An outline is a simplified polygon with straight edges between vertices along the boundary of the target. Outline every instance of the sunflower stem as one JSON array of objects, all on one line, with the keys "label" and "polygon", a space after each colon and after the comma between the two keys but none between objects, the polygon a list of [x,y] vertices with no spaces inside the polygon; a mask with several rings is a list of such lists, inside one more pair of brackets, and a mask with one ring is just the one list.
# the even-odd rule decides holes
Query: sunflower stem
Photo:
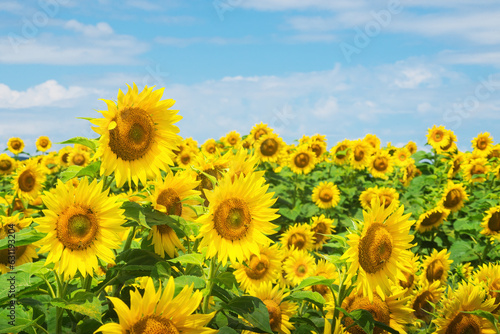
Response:
[{"label": "sunflower stem", "polygon": [[486,261],[485,260],[491,247],[491,242],[488,240],[482,253],[480,261],[481,261],[481,264],[484,264]]},{"label": "sunflower stem", "polygon": [[207,286],[208,291],[203,301],[202,311],[204,314],[208,314],[209,301],[211,294],[214,282],[214,279],[217,271],[220,264],[217,263],[217,257],[213,257],[211,260],[210,264],[209,273],[208,284],[208,288]]},{"label": "sunflower stem", "polygon": [[130,249],[132,241],[135,235],[136,230],[136,226],[133,226],[132,231],[130,231],[125,244],[124,247],[123,252],[124,252]]}]

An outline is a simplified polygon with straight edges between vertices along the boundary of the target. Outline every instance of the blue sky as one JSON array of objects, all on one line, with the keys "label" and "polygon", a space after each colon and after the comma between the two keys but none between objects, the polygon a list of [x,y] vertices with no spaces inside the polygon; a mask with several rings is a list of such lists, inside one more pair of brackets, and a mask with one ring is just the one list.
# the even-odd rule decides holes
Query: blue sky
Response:
[{"label": "blue sky", "polygon": [[470,150],[470,139],[487,130],[498,141],[500,126],[500,5],[497,0],[392,0],[388,1],[340,0],[175,0],[156,1],[124,0],[29,0],[25,1],[1,0],[0,5],[0,149],[5,148],[8,138],[18,136],[25,140],[27,151],[34,152],[36,137],[48,134],[55,143],[76,136],[96,137],[88,122],[75,117],[100,117],[96,111],[106,107],[100,98],[115,99],[119,89],[126,90],[126,84],[165,86],[164,98],[176,99],[175,107],[184,118],[178,124],[183,137],[192,137],[201,143],[209,138],[219,138],[233,129],[246,135],[255,123],[269,123],[289,144],[303,135],[326,134],[330,146],[345,138],[356,139],[368,133],[378,134],[382,142],[400,146],[412,139],[423,149],[427,129],[437,124],[455,131],[461,150]]}]

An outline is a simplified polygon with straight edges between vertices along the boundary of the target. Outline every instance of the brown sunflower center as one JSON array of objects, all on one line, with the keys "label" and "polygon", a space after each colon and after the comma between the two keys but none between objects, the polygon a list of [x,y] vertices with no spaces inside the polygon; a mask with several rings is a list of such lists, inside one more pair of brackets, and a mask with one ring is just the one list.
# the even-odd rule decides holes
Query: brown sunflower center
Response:
[{"label": "brown sunflower center", "polygon": [[11,143],[11,147],[15,150],[19,150],[22,146],[22,145],[21,141],[17,140],[13,140]]},{"label": "brown sunflower center", "polygon": [[79,206],[72,206],[68,208],[59,217],[56,228],[57,233],[57,237],[64,246],[72,250],[85,249],[91,245],[96,238],[98,232],[99,226],[98,218],[89,207]]},{"label": "brown sunflower center", "polygon": [[443,206],[448,209],[453,208],[460,204],[462,200],[462,195],[459,189],[452,189],[447,193],[444,203],[443,201]]},{"label": "brown sunflower center", "polygon": [[485,166],[481,165],[473,165],[470,172],[472,176],[473,175],[480,174],[485,174],[486,170]]},{"label": "brown sunflower center", "polygon": [[191,159],[191,155],[189,154],[182,154],[181,156],[181,160],[182,164],[186,165],[190,163]]},{"label": "brown sunflower center", "polygon": [[379,194],[378,194],[380,202],[383,203],[385,208],[388,208],[394,199],[392,195],[387,193],[381,193]]},{"label": "brown sunflower center", "polygon": [[302,233],[293,233],[288,240],[287,244],[288,248],[292,248],[294,247],[299,250],[303,250],[306,245],[307,241],[307,237]]},{"label": "brown sunflower center", "polygon": [[386,262],[390,259],[392,252],[392,237],[383,224],[375,223],[370,226],[365,235],[359,242],[359,262],[362,268],[368,273],[373,274],[381,270]]},{"label": "brown sunflower center", "polygon": [[[324,296],[328,293],[329,289],[327,285],[322,284],[312,285],[312,291],[320,293],[323,297]],[[319,274],[315,275],[318,276],[319,276]]]},{"label": "brown sunflower center", "polygon": [[273,138],[269,138],[264,140],[260,146],[260,152],[265,156],[273,156],[278,150],[279,145],[277,141]]},{"label": "brown sunflower center", "polygon": [[440,142],[444,137],[444,133],[442,131],[438,130],[433,133],[432,137],[435,142]]},{"label": "brown sunflower center", "polygon": [[214,227],[219,235],[226,239],[233,240],[239,240],[245,237],[251,224],[252,218],[247,204],[242,200],[238,198],[229,198],[220,203],[215,210],[213,219],[214,223]]},{"label": "brown sunflower center", "polygon": [[127,161],[131,161],[142,158],[149,150],[154,140],[154,131],[155,133],[154,123],[150,115],[147,114],[143,109],[135,108],[131,108],[120,111],[115,119],[116,127],[109,131],[109,146],[112,152],[116,154],[118,158]]},{"label": "brown sunflower center", "polygon": [[266,135],[267,133],[267,131],[261,128],[257,130],[254,135],[254,139],[257,140],[263,135]]},{"label": "brown sunflower center", "polygon": [[301,263],[296,268],[295,272],[296,276],[300,277],[304,277],[308,271],[308,267],[305,264]]},{"label": "brown sunflower center", "polygon": [[389,166],[389,162],[387,157],[378,157],[374,159],[373,164],[373,168],[378,171],[380,172],[384,172],[387,170]]},{"label": "brown sunflower center", "polygon": [[0,264],[2,264],[6,266],[7,266],[12,263],[11,262],[8,257],[13,255],[15,254],[16,261],[23,256],[27,248],[27,246],[18,246],[20,247],[15,247],[13,251],[12,252],[12,248],[8,249],[8,248],[0,250]]},{"label": "brown sunflower center", "polygon": [[[388,305],[383,301],[382,301],[378,295],[373,295],[373,303],[370,302],[368,297],[356,297],[348,306],[347,311],[352,311],[358,309],[362,309],[366,310],[372,314],[374,320],[381,322],[389,326],[390,318],[390,311]],[[348,332],[356,334],[361,334],[366,332],[357,325],[348,329]],[[350,318],[346,317],[345,320],[345,327],[348,327],[355,322]],[[376,326],[373,331],[374,334],[380,334],[385,332]]]},{"label": "brown sunflower center", "polygon": [[453,319],[448,326],[446,330],[445,334],[478,334],[482,333],[481,319],[475,315],[463,313],[459,313]]},{"label": "brown sunflower center", "polygon": [[346,154],[344,153],[340,153],[346,151],[348,147],[345,145],[341,145],[336,149],[335,154],[337,159],[342,160],[346,158]]},{"label": "brown sunflower center", "polygon": [[398,158],[400,161],[406,161],[407,159],[407,155],[404,153],[399,153]]},{"label": "brown sunflower center", "polygon": [[321,201],[327,203],[333,200],[333,193],[331,189],[327,188],[322,188],[324,189],[321,189],[318,196]]},{"label": "brown sunflower center", "polygon": [[308,154],[302,152],[295,156],[294,160],[294,164],[299,168],[304,168],[308,166],[310,161],[310,158]]},{"label": "brown sunflower center", "polygon": [[477,141],[477,148],[480,150],[485,150],[488,146],[488,144],[489,142],[487,138],[479,138]]},{"label": "brown sunflower center", "polygon": [[412,287],[414,282],[415,278],[414,274],[410,272],[403,272],[404,277],[405,275],[406,280],[404,281],[400,280],[399,283],[400,286],[404,288],[408,288]]},{"label": "brown sunflower center", "polygon": [[22,172],[18,179],[18,181],[19,189],[24,192],[29,192],[33,190],[36,184],[36,175],[30,170],[24,170],[26,171]]},{"label": "brown sunflower center", "polygon": [[429,302],[433,302],[434,296],[433,298],[433,294],[429,291],[425,291],[416,297],[416,298],[412,306],[412,307],[414,311],[414,315],[419,319],[421,319],[427,321],[430,317],[430,315],[426,312],[432,312],[433,308]]},{"label": "brown sunflower center", "polygon": [[311,150],[315,153],[316,157],[320,157],[323,151],[321,145],[317,144],[318,143],[315,143],[311,144]]},{"label": "brown sunflower center", "polygon": [[488,221],[488,228],[492,231],[496,232],[500,232],[500,212],[494,212]]},{"label": "brown sunflower center", "polygon": [[171,188],[167,188],[160,192],[157,199],[157,204],[164,206],[166,210],[165,214],[170,215],[182,216],[182,203],[178,194],[175,190]]},{"label": "brown sunflower center", "polygon": [[260,255],[260,259],[255,255],[253,254],[250,258],[248,265],[245,269],[247,276],[252,279],[257,280],[258,280],[264,277],[268,270],[270,265],[270,261],[266,255],[261,253]]},{"label": "brown sunflower center", "polygon": [[236,136],[230,136],[228,139],[229,144],[234,145],[237,143],[238,139]]},{"label": "brown sunflower center", "polygon": [[281,327],[282,319],[282,312],[280,306],[273,300],[265,300],[263,301],[266,306],[268,310],[270,322],[271,329],[276,332],[280,331]]},{"label": "brown sunflower center", "polygon": [[432,281],[440,280],[444,274],[444,268],[443,263],[439,260],[433,260],[429,265],[426,272],[426,277],[429,282],[434,282]]},{"label": "brown sunflower center", "polygon": [[212,145],[208,145],[206,148],[206,151],[211,154],[215,153],[216,152],[216,148],[215,144],[210,144]]},{"label": "brown sunflower center", "polygon": [[49,142],[47,139],[43,138],[41,140],[40,138],[39,145],[40,147],[44,148],[48,146]]},{"label": "brown sunflower center", "polygon": [[325,238],[324,233],[325,235],[327,231],[327,227],[325,223],[321,222],[320,222],[312,229],[314,233],[315,243],[318,244],[322,242]]},{"label": "brown sunflower center", "polygon": [[363,160],[365,156],[365,151],[360,147],[355,147],[354,150],[354,158],[356,162],[359,162]]},{"label": "brown sunflower center", "polygon": [[441,145],[441,149],[445,150],[443,151],[448,151],[452,146],[452,145],[454,142],[452,138],[449,138],[445,145]]},{"label": "brown sunflower center", "polygon": [[129,330],[129,334],[179,334],[180,332],[176,327],[171,320],[154,315],[150,315],[143,318],[134,324]]},{"label": "brown sunflower center", "polygon": [[86,160],[85,156],[82,154],[78,153],[74,155],[72,159],[72,162],[74,165],[81,166],[85,164]]},{"label": "brown sunflower center", "polygon": [[7,171],[11,169],[12,165],[11,161],[9,160],[0,160],[0,170],[3,171]]},{"label": "brown sunflower center", "polygon": [[444,214],[443,212],[433,212],[427,217],[426,217],[422,220],[421,225],[426,226],[432,226],[438,223],[442,218]]}]

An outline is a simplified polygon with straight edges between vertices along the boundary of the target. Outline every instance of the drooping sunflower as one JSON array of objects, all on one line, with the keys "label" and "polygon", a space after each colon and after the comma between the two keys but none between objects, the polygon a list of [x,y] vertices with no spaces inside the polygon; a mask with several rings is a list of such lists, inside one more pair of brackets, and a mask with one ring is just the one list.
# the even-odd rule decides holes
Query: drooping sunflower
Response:
[{"label": "drooping sunflower", "polygon": [[462,263],[458,264],[455,268],[455,270],[458,276],[459,277],[464,280],[468,280],[471,278],[472,274],[472,272],[474,269],[470,262],[465,262],[467,263]]},{"label": "drooping sunflower", "polygon": [[16,155],[17,155],[22,152],[25,146],[24,142],[21,138],[15,137],[13,137],[8,140],[7,147],[10,152]]},{"label": "drooping sunflower", "polygon": [[320,140],[311,140],[311,141],[308,145],[310,149],[314,152],[319,163],[326,159],[327,145],[326,141]]},{"label": "drooping sunflower", "polygon": [[450,166],[447,175],[449,179],[451,179],[455,177],[461,170],[462,165],[465,161],[465,157],[463,153],[461,152],[457,152],[450,161],[449,164]]},{"label": "drooping sunflower", "polygon": [[46,177],[41,167],[34,161],[29,161],[26,165],[18,168],[15,173],[14,178],[12,181],[13,189],[21,199],[34,199],[37,197],[41,190]]},{"label": "drooping sunflower", "polygon": [[202,144],[201,149],[203,155],[210,156],[215,155],[218,153],[218,149],[216,140],[212,138],[209,138]]},{"label": "drooping sunflower", "polygon": [[8,155],[4,153],[3,153],[1,154],[0,155],[0,175],[8,175],[12,173],[16,168],[17,164],[16,160],[12,158]]},{"label": "drooping sunflower", "polygon": [[403,289],[407,289],[406,290],[409,295],[413,290],[415,286],[418,279],[417,273],[418,273],[420,267],[419,256],[417,255],[413,255],[410,261],[404,264],[407,268],[407,270],[403,271],[404,279],[399,279],[399,284]]},{"label": "drooping sunflower", "polygon": [[371,134],[366,134],[362,141],[364,141],[370,144],[374,151],[379,149],[381,144],[381,142],[379,138],[375,135]]},{"label": "drooping sunflower", "polygon": [[65,146],[58,151],[58,164],[61,166],[69,166],[69,154],[72,152],[73,148],[74,147],[69,146]]},{"label": "drooping sunflower", "polygon": [[[36,246],[32,244],[11,248],[7,248],[0,250],[0,273],[5,274],[16,267],[26,263],[31,262],[38,257],[36,250]],[[31,218],[20,218],[20,214],[18,212],[16,215],[8,217],[9,216],[0,216],[0,240],[7,238],[27,227],[31,224],[32,220]],[[11,261],[11,256],[15,256],[15,261]]]},{"label": "drooping sunflower", "polygon": [[[358,309],[366,310],[371,313],[375,320],[389,326],[401,334],[406,334],[405,327],[410,321],[410,315],[413,310],[406,306],[409,297],[404,297],[404,291],[395,285],[386,296],[382,295],[375,291],[371,299],[359,289],[354,289],[351,295],[344,299],[342,306],[346,311],[351,312]],[[346,315],[343,319],[344,326],[347,327],[351,326],[348,332],[353,333],[365,333],[358,325],[353,326],[354,321]],[[385,333],[385,331],[375,326],[373,333],[380,334]]]},{"label": "drooping sunflower", "polygon": [[214,181],[221,180],[227,170],[229,163],[230,162],[226,159],[230,156],[227,154],[222,156],[218,155],[214,155],[209,157],[206,157],[202,155],[198,155],[195,160],[194,165],[198,170],[197,180],[201,181],[197,189],[201,191],[201,196],[205,201],[205,206],[208,206],[208,200],[206,199],[205,192],[207,190],[212,191],[215,185]]},{"label": "drooping sunflower", "polygon": [[175,298],[174,296],[175,285],[173,277],[170,277],[164,289],[160,286],[158,290],[156,291],[152,277],[147,279],[144,295],[141,295],[138,289],[130,293],[131,306],[129,307],[119,298],[111,297],[107,297],[112,303],[118,315],[119,323],[108,323],[103,325],[96,330],[96,333],[110,334],[127,333],[135,334],[136,333],[165,333],[172,334],[176,333],[191,334],[214,334],[218,332],[217,330],[204,327],[214,316],[215,312],[208,314],[193,314],[199,306],[203,298],[201,291],[193,291],[193,285],[184,287]]},{"label": "drooping sunflower", "polygon": [[408,150],[412,155],[417,152],[418,148],[417,149],[417,144],[415,142],[411,141],[409,141],[405,146],[406,150],[407,148]]},{"label": "drooping sunflower", "polygon": [[500,157],[500,144],[494,144],[490,152],[487,156],[487,158],[488,160],[495,159],[498,161],[498,160]]},{"label": "drooping sunflower", "polygon": [[37,138],[36,142],[36,146],[38,151],[45,152],[50,149],[52,144],[48,136],[41,136]]},{"label": "drooping sunflower", "polygon": [[[409,220],[410,214],[404,215],[404,206],[398,207],[395,201],[386,209],[377,196],[372,202],[371,210],[363,211],[364,220],[360,236],[354,232],[347,236],[349,248],[341,258],[350,263],[348,274],[348,280],[358,274],[358,287],[372,300],[374,290],[378,289],[385,294],[389,294],[391,287],[399,279],[405,279],[403,272],[409,269],[403,265],[412,259],[412,253],[407,251],[412,245],[413,236],[409,234],[410,229],[415,221]],[[362,274],[363,279],[359,279],[360,274]]]},{"label": "drooping sunflower", "polygon": [[439,281],[435,281],[430,284],[426,282],[418,286],[416,290],[412,293],[409,304],[413,310],[412,315],[415,320],[418,319],[423,321],[429,323],[433,316],[428,312],[433,312],[434,308],[431,304],[436,304],[441,298],[441,296],[444,291],[445,287],[441,285]]},{"label": "drooping sunflower", "polygon": [[423,271],[422,274],[422,279],[426,282],[431,283],[435,281],[445,282],[448,276],[448,272],[450,268],[450,264],[454,261],[449,260],[450,253],[445,249],[438,252],[435,248],[431,254],[431,255],[425,257],[422,264]]},{"label": "drooping sunflower", "polygon": [[307,174],[313,170],[316,165],[317,161],[316,156],[314,152],[308,148],[308,146],[303,145],[298,147],[297,147],[296,151],[290,154],[288,165],[291,170],[296,174]]},{"label": "drooping sunflower", "polygon": [[437,327],[435,334],[466,334],[471,333],[492,334],[496,333],[494,326],[490,321],[485,318],[475,315],[461,312],[464,311],[472,311],[481,310],[489,312],[493,311],[495,307],[495,302],[494,298],[490,298],[487,294],[482,285],[475,285],[469,282],[460,283],[456,290],[449,289],[438,317],[433,320]]},{"label": "drooping sunflower", "polygon": [[370,159],[372,153],[374,149],[368,142],[360,139],[351,142],[351,149],[349,153],[350,162],[354,169],[364,169],[368,166]]},{"label": "drooping sunflower", "polygon": [[408,163],[404,169],[403,174],[403,178],[401,182],[402,182],[405,187],[408,187],[413,179],[415,177],[419,175],[418,173],[420,172],[416,166],[413,158],[410,158]]},{"label": "drooping sunflower", "polygon": [[235,263],[234,266],[236,269],[234,275],[241,288],[245,291],[257,288],[262,284],[267,282],[274,283],[278,280],[281,268],[281,252],[279,249],[277,243],[269,247],[267,246],[260,246],[260,257],[254,254],[252,254],[250,258],[245,261],[245,264]]},{"label": "drooping sunflower", "polygon": [[285,144],[282,139],[277,134],[270,132],[271,133],[261,135],[258,140],[254,144],[255,150],[255,154],[259,157],[261,161],[273,162],[277,162],[278,158],[282,151],[285,147]]},{"label": "drooping sunflower", "polygon": [[494,299],[496,308],[490,312],[497,314],[500,310],[500,265],[496,264],[488,263],[480,266],[473,274],[472,280],[478,284],[484,283],[487,290],[489,296]]},{"label": "drooping sunflower", "polygon": [[350,152],[351,150],[351,141],[347,139],[344,140],[340,142],[330,150],[331,157],[333,162],[339,165],[343,165],[348,163],[349,162],[349,158],[351,154]]},{"label": "drooping sunflower", "polygon": [[[197,180],[187,172],[178,172],[175,176],[169,172],[162,181],[160,178],[155,184],[155,191],[150,197],[153,208],[167,215],[176,215],[188,221],[194,221],[196,218],[196,213],[193,208],[201,203],[197,199],[201,192],[194,190],[201,182]],[[162,257],[165,257],[165,252],[171,258],[175,257],[177,253],[176,249],[185,250],[174,230],[169,225],[156,225],[151,228],[147,239],[151,239],[156,253]]]},{"label": "drooping sunflower", "polygon": [[296,224],[289,227],[285,233],[283,233],[280,239],[282,245],[288,249],[309,250],[313,250],[314,241],[313,239],[314,233],[311,229],[311,226],[308,224]]},{"label": "drooping sunflower", "polygon": [[481,227],[483,228],[480,233],[491,237],[497,240],[500,240],[500,206],[496,206],[491,208],[487,211],[485,216],[481,223]]},{"label": "drooping sunflower", "polygon": [[331,208],[336,206],[340,200],[340,192],[337,186],[332,182],[327,182],[321,181],[319,185],[314,188],[312,194],[312,200],[319,208],[326,209]]},{"label": "drooping sunflower", "polygon": [[272,129],[268,127],[268,125],[261,122],[260,124],[255,124],[253,128],[251,129],[249,137],[251,142],[253,143],[259,140],[261,136],[269,134],[273,132],[273,130]]},{"label": "drooping sunflower", "polygon": [[173,124],[183,118],[177,115],[177,110],[170,110],[175,101],[171,99],[161,100],[163,93],[163,89],[155,90],[146,86],[140,94],[135,83],[131,89],[130,85],[126,95],[119,89],[117,104],[110,100],[103,100],[109,109],[100,111],[105,118],[94,119],[90,122],[98,126],[91,128],[101,135],[99,148],[93,159],[101,158],[101,175],[109,175],[114,172],[117,186],[121,187],[125,182],[138,184],[140,180],[145,186],[148,175],[156,174],[159,178],[161,174],[160,170],[169,171],[169,165],[173,165],[174,152],[180,143],[181,137],[177,135],[179,128]]},{"label": "drooping sunflower", "polygon": [[469,182],[482,182],[486,181],[486,174],[490,172],[491,168],[486,158],[479,158],[477,159],[472,159],[468,162],[463,165],[463,175],[465,180]]},{"label": "drooping sunflower", "polygon": [[[269,314],[270,326],[273,331],[282,334],[291,334],[291,330],[296,329],[290,321],[290,319],[297,313],[298,305],[289,301],[283,301],[290,293],[286,293],[277,285],[273,287],[271,283],[267,282],[262,284],[258,287],[255,288],[250,291],[250,295],[259,298],[266,306]],[[251,332],[243,331],[242,334],[248,334]]]},{"label": "drooping sunflower", "polygon": [[252,254],[259,255],[259,245],[268,246],[272,241],[266,236],[274,233],[277,226],[269,222],[279,217],[276,213],[278,209],[270,208],[277,200],[272,198],[275,193],[266,193],[268,188],[261,173],[250,173],[252,174],[235,176],[233,181],[229,175],[223,178],[213,192],[204,191],[209,203],[209,212],[197,219],[201,223],[200,234],[203,238],[200,244],[200,248],[208,246],[206,257],[211,258],[216,256],[224,266],[229,258],[233,263],[250,258]]},{"label": "drooping sunflower", "polygon": [[290,252],[283,264],[283,270],[285,275],[285,279],[287,284],[293,287],[298,285],[305,279],[312,276],[316,268],[315,260],[307,251],[294,249],[290,251]]},{"label": "drooping sunflower", "polygon": [[46,260],[46,264],[54,263],[54,269],[64,273],[65,278],[75,276],[77,269],[83,276],[92,275],[98,266],[98,258],[110,264],[114,264],[115,255],[112,249],[119,249],[122,240],[121,236],[126,229],[121,226],[125,221],[123,214],[124,210],[120,209],[120,205],[115,198],[108,197],[109,189],[103,192],[103,182],[98,182],[94,179],[89,185],[88,178],[83,178],[76,188],[70,182],[64,183],[59,180],[54,192],[45,192],[42,199],[47,209],[43,210],[45,216],[35,219],[39,225],[34,228],[48,235],[38,242],[41,246],[39,253],[49,252]]},{"label": "drooping sunflower", "polygon": [[471,141],[473,150],[486,158],[493,148],[493,139],[489,132],[485,132],[481,133]]},{"label": "drooping sunflower", "polygon": [[325,242],[330,238],[328,235],[334,232],[334,227],[332,227],[334,220],[326,218],[323,214],[318,217],[312,217],[312,222],[311,229],[314,233],[313,237],[314,243],[314,250],[320,250]]},{"label": "drooping sunflower", "polygon": [[436,228],[444,222],[447,218],[450,212],[449,210],[439,206],[436,207],[427,211],[419,216],[416,225],[416,229],[421,233],[432,230],[434,228]]},{"label": "drooping sunflower", "polygon": [[438,206],[442,206],[452,212],[458,211],[464,206],[464,202],[468,200],[468,196],[463,185],[461,184],[456,184],[449,180],[446,188],[443,193],[443,196],[441,200],[438,204]]},{"label": "drooping sunflower", "polygon": [[436,145],[435,149],[437,154],[451,154],[457,150],[457,138],[455,134],[451,130],[447,130],[447,135],[448,135],[441,145]]},{"label": "drooping sunflower", "polygon": [[87,151],[79,149],[74,148],[68,155],[68,163],[70,166],[73,165],[85,167],[86,166],[90,163],[90,153]]},{"label": "drooping sunflower", "polygon": [[376,178],[380,178],[386,180],[388,179],[388,174],[392,173],[394,169],[393,166],[393,159],[386,150],[379,150],[374,153],[370,159],[368,169],[372,176]]}]

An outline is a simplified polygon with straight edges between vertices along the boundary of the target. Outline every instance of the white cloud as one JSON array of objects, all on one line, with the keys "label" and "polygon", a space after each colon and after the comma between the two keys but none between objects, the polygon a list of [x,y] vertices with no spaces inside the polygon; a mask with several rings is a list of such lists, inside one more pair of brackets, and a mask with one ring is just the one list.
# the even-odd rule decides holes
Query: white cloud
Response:
[{"label": "white cloud", "polygon": [[327,119],[336,114],[339,110],[337,98],[331,96],[326,99],[327,100],[322,100],[318,101],[315,105],[315,107],[312,111],[313,114],[319,118]]},{"label": "white cloud", "polygon": [[100,22],[95,25],[90,24],[86,25],[82,23],[75,20],[71,20],[64,23],[64,28],[78,32],[79,32],[86,36],[96,38],[106,36],[113,34],[113,30],[109,24],[105,22]]},{"label": "white cloud", "polygon": [[438,61],[442,63],[455,64],[480,65],[491,65],[495,66],[500,67],[500,52],[498,51],[467,52],[461,52],[451,51],[447,50],[440,53],[437,57]]},{"label": "white cloud", "polygon": [[155,42],[165,45],[180,47],[184,47],[195,44],[208,44],[217,45],[240,44],[248,44],[255,43],[256,39],[250,36],[247,36],[239,38],[212,37],[192,37],[182,38],[166,36],[160,36],[155,38]]}]

